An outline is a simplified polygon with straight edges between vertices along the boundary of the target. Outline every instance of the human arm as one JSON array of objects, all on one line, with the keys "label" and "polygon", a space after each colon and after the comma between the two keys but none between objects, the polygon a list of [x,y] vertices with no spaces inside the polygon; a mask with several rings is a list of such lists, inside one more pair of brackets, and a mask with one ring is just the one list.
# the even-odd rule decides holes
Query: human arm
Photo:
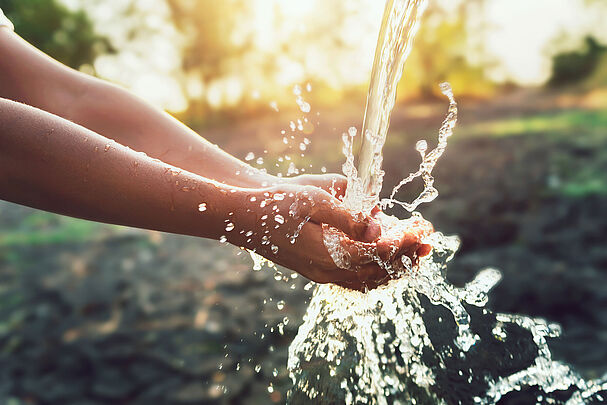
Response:
[{"label": "human arm", "polygon": [[[365,257],[354,258],[362,267],[358,272],[339,269],[332,261],[322,241],[321,223],[331,224],[355,238],[372,240],[377,237],[365,218],[354,218],[328,193],[318,188],[309,186],[277,185],[263,190],[228,186],[180,169],[132,150],[85,128],[38,109],[0,98],[0,199],[62,214],[96,221],[216,239],[224,238],[233,244],[256,251],[269,259],[293,269],[317,282],[332,282],[358,289],[368,278],[370,284],[382,271],[374,265],[366,266]],[[294,244],[286,234],[299,226],[304,218],[309,216],[310,220],[304,224]],[[272,227],[263,225],[263,215],[273,215]],[[275,228],[277,213],[284,217],[284,227]],[[303,207],[294,216],[289,212],[294,203]],[[235,224],[234,230],[226,225],[231,222]],[[271,243],[263,243],[265,234]],[[265,205],[260,201],[271,198]]]},{"label": "human arm", "polygon": [[210,179],[241,187],[262,187],[278,182],[276,177],[266,174],[235,158],[209,142],[168,114],[154,107],[120,87],[74,70],[54,60],[31,45],[7,28],[0,30],[0,96],[33,106],[69,120],[131,148]]}]

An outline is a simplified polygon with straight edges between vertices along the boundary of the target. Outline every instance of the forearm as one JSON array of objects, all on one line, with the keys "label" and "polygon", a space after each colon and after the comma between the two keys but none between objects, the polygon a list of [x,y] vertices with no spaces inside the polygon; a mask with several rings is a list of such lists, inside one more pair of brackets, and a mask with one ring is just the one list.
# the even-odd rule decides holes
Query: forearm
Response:
[{"label": "forearm", "polygon": [[[224,231],[225,219],[237,203],[230,195],[228,187],[175,168],[131,150],[82,127],[28,106],[0,99],[0,198],[33,207],[71,216],[103,222],[218,239]],[[206,215],[197,208],[205,201],[213,215]]]},{"label": "forearm", "polygon": [[87,78],[87,89],[80,97],[80,101],[74,104],[70,112],[70,120],[137,150],[176,166],[211,179],[228,184],[243,187],[256,187],[265,186],[276,181],[277,179],[237,159],[209,142],[168,114],[159,110],[121,88],[93,78]]},{"label": "forearm", "polygon": [[0,35],[0,96],[36,107],[77,123],[104,136],[173,165],[214,180],[237,186],[248,187],[258,187],[276,180],[273,176],[269,176],[222,151],[167,114],[155,108],[121,88],[72,70],[47,56],[7,29],[2,29]]}]

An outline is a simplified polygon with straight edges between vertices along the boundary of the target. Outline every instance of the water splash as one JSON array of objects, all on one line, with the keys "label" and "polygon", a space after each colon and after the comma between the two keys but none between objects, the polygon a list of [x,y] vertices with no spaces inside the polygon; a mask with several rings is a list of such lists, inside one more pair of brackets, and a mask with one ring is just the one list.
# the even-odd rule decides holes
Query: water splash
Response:
[{"label": "water splash", "polygon": [[288,367],[293,384],[289,399],[292,404],[310,403],[381,404],[404,403],[431,404],[494,404],[510,392],[526,390],[531,401],[541,398],[549,403],[583,404],[593,399],[599,401],[607,392],[607,376],[595,381],[586,381],[567,365],[552,359],[546,340],[560,336],[560,327],[540,319],[534,319],[520,315],[494,314],[484,307],[489,292],[502,277],[496,269],[485,269],[461,289],[448,283],[445,278],[446,266],[459,246],[458,238],[434,233],[426,240],[434,246],[432,254],[421,259],[415,271],[375,290],[362,293],[331,285],[317,285],[299,332],[289,348]]},{"label": "water splash", "polygon": [[[510,392],[526,392],[530,403],[566,403],[570,405],[602,400],[607,393],[607,376],[594,381],[586,381],[567,365],[552,359],[546,340],[560,336],[560,326],[520,315],[494,314],[485,307],[489,291],[501,280],[501,272],[491,268],[483,270],[463,288],[454,287],[446,279],[446,268],[459,246],[459,239],[436,232],[426,236],[423,242],[433,246],[431,254],[418,260],[405,259],[400,262],[383,263],[373,251],[365,251],[393,278],[389,283],[374,290],[362,293],[327,284],[316,287],[301,326],[289,349],[288,368],[293,384],[289,397],[289,403],[366,404],[494,404]],[[383,179],[382,150],[395,97],[396,86],[426,1],[390,0],[386,5],[367,103],[361,149],[357,166],[353,152],[357,129],[352,128],[343,136],[346,159],[342,169],[349,180],[344,204],[351,211],[369,213],[378,203]],[[444,83],[440,88],[450,101],[449,112],[441,128],[437,147],[428,153],[427,141],[419,141],[416,146],[422,160],[418,171],[410,175],[395,188],[390,198],[381,202],[383,206],[401,205],[411,212],[421,203],[433,201],[437,194],[431,172],[445,149],[457,118],[457,108],[450,87]],[[336,265],[350,271],[350,257],[341,246],[342,233],[325,226],[324,242]],[[394,197],[400,188],[419,176],[424,182],[424,191],[411,203],[398,202]],[[422,217],[415,213],[406,221],[384,215],[382,232],[405,230]]]},{"label": "water splash", "polygon": [[[391,194],[390,198],[384,199],[379,203],[382,209],[393,207],[396,204],[401,206],[410,212],[414,211],[420,204],[432,202],[438,195],[438,191],[434,186],[434,180],[432,172],[438,160],[444,152],[447,146],[447,140],[453,134],[453,130],[457,120],[457,105],[455,101],[451,87],[447,82],[440,85],[443,94],[449,98],[449,106],[448,113],[439,131],[438,143],[435,149],[427,153],[427,142],[423,140],[417,142],[416,149],[420,154],[422,161],[419,166],[418,170],[399,182],[394,188]],[[424,189],[416,198],[412,203],[401,202],[394,198],[401,187],[411,182],[417,177],[421,177],[424,183]]]}]

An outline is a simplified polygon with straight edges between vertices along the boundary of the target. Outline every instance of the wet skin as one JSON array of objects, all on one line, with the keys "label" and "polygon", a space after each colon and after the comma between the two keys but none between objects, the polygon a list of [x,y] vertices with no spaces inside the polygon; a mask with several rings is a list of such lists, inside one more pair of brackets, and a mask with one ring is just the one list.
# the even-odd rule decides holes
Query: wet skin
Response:
[{"label": "wet skin", "polygon": [[[283,179],[261,172],[221,150],[167,114],[155,108],[121,88],[73,70],[53,60],[7,29],[0,28],[0,118],[0,198],[10,201],[58,213],[97,221],[217,239],[224,236],[233,244],[251,249],[318,282],[331,282],[357,289],[379,285],[385,278],[385,272],[353,249],[360,243],[376,244],[379,251],[387,254],[390,245],[399,245],[395,257],[402,253],[415,257],[420,242],[414,232],[403,236],[401,241],[389,241],[381,238],[378,224],[370,217],[351,216],[341,205],[339,199],[345,188],[345,177],[337,175],[305,176]],[[344,242],[353,253],[353,271],[339,269],[332,261],[322,242],[322,223],[332,225],[349,236]],[[279,213],[273,210],[275,206],[286,221],[277,229],[262,225],[261,216]],[[257,196],[259,202],[267,194],[285,194],[285,199],[262,207],[251,202],[251,196]],[[296,215],[289,215],[289,209],[296,200],[308,201]],[[293,245],[289,236],[309,217]],[[226,221],[231,221],[240,228],[226,232]],[[204,202],[210,208],[202,213],[197,207]],[[255,237],[244,237],[248,230],[254,231]],[[270,237],[270,244],[264,242],[263,235]]]}]

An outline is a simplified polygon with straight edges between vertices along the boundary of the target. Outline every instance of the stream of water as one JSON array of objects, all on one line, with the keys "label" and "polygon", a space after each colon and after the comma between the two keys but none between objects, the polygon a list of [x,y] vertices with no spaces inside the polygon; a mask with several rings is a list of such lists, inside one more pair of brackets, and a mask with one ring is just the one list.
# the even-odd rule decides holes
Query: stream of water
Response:
[{"label": "stream of water", "polygon": [[[317,286],[300,329],[289,350],[288,367],[293,384],[289,398],[290,403],[357,404],[493,404],[515,393],[528,396],[516,403],[577,404],[602,402],[607,390],[607,377],[594,381],[586,381],[567,365],[553,360],[546,339],[557,338],[561,330],[558,325],[520,315],[496,314],[485,308],[489,291],[500,281],[501,273],[493,268],[480,271],[475,279],[461,289],[451,285],[445,278],[446,268],[459,246],[459,238],[435,232],[427,235],[424,241],[433,247],[431,254],[414,263],[404,261],[400,264],[378,262],[392,278],[388,284],[366,293],[347,290],[330,284]],[[412,213],[419,204],[432,201],[438,195],[431,172],[445,148],[457,120],[457,107],[448,83],[440,86],[449,101],[447,117],[439,131],[437,146],[429,152],[427,141],[419,141],[416,146],[421,158],[419,169],[403,180],[388,199],[380,200],[379,196],[382,186],[382,152],[396,95],[396,88],[427,0],[389,0],[386,5],[377,47],[357,160],[353,152],[357,131],[353,128],[344,135],[345,174],[348,178],[348,187],[344,203],[353,212],[370,212],[374,206],[389,207],[397,203]],[[398,201],[395,196],[399,188],[418,177],[424,181],[424,191],[411,203]],[[384,216],[391,228],[405,228],[422,216],[414,212],[411,218],[405,220]],[[329,232],[325,242],[337,265],[343,254]]]}]

